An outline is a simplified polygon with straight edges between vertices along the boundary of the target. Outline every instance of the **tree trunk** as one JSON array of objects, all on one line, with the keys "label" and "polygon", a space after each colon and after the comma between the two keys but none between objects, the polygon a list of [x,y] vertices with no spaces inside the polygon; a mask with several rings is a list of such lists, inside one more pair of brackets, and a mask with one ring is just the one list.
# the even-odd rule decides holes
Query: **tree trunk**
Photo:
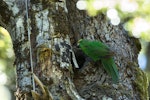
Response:
[{"label": "tree trunk", "polygon": [[[149,73],[150,75],[150,42],[149,42],[146,48],[146,56],[147,60],[146,67],[145,71],[149,74],[147,75],[150,76]],[[149,80],[148,93],[150,96],[150,82]]]},{"label": "tree trunk", "polygon": [[[53,0],[54,1],[46,0],[2,0],[0,3],[0,7],[2,10],[0,13],[0,24],[7,29],[10,33],[12,39],[16,60],[17,84],[16,99],[19,100],[84,100],[105,100],[109,99],[118,100],[148,100],[147,83],[147,78],[144,72],[138,67],[137,62],[137,56],[139,51],[134,43],[134,39],[127,36],[127,32],[123,29],[122,25],[116,26],[112,26],[109,22],[104,14],[100,14],[96,17],[92,17],[88,16],[86,12],[77,10],[76,5],[77,0],[69,0],[65,1]],[[119,71],[119,75],[120,79],[118,84],[113,84],[110,76],[106,73],[101,64],[101,62],[95,62],[87,60],[87,57],[82,54],[81,51],[76,50],[78,40],[82,38],[102,41],[115,51],[115,62],[118,67]]]},{"label": "tree trunk", "polygon": [[150,44],[149,42],[146,48],[146,55],[147,59],[146,68],[145,70],[149,72],[150,72]]}]

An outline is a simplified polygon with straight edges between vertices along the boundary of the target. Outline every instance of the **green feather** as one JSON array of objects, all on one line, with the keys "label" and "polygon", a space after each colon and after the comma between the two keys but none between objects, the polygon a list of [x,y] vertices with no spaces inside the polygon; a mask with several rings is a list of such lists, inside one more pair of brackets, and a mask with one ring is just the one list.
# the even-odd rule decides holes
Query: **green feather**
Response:
[{"label": "green feather", "polygon": [[100,58],[105,58],[105,57],[113,55],[112,54],[112,52],[110,52],[109,48],[104,44],[98,41],[92,41],[81,39],[80,41],[79,39],[79,44],[80,48],[84,51],[84,53],[90,57],[95,61],[102,59]]},{"label": "green feather", "polygon": [[108,46],[99,41],[93,41],[82,39],[80,41],[79,39],[79,43],[78,41],[80,47],[84,53],[95,61],[101,60],[102,64],[103,64],[104,68],[109,75],[111,76],[114,82],[117,82],[119,79],[118,71],[113,58],[112,56],[113,54],[111,50],[107,47]]},{"label": "green feather", "polygon": [[119,78],[118,70],[115,64],[113,57],[109,57],[111,58],[107,58],[101,59],[102,64],[104,67],[104,68],[107,72],[112,78],[113,82],[116,83],[118,82]]}]

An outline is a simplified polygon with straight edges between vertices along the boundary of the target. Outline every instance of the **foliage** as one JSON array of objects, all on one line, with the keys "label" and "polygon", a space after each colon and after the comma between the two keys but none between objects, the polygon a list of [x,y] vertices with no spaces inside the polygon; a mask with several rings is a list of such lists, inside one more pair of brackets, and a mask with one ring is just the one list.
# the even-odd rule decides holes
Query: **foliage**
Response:
[{"label": "foliage", "polygon": [[5,28],[0,27],[0,76],[1,80],[0,81],[0,85],[6,85],[10,90],[14,92],[15,90],[14,91],[15,87],[15,70],[14,68],[16,67],[13,67],[14,59],[14,52],[13,52],[11,39],[8,32],[4,29]]}]

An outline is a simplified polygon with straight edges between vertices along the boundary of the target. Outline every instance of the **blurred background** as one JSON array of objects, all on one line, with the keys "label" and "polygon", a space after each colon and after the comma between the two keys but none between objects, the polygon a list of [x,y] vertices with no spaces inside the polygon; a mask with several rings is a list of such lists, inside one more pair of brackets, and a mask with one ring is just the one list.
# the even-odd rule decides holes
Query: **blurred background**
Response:
[{"label": "blurred background", "polygon": [[9,33],[4,28],[0,27],[0,96],[1,100],[15,100],[14,92],[16,91],[15,80],[16,82],[15,75],[15,66],[13,65],[15,57],[14,56],[13,48],[11,39]]},{"label": "blurred background", "polygon": [[[77,4],[76,2],[76,7],[80,10],[86,10],[86,11],[89,15],[90,16],[95,16],[101,13],[105,14],[112,25],[116,26],[120,24],[122,24],[123,25],[125,30],[128,31],[130,37],[135,37],[141,42],[137,42],[136,38],[135,40],[135,44],[137,45],[141,44],[142,46],[141,50],[138,57],[138,61],[140,68],[146,72],[149,78],[150,76],[150,0],[78,0]],[[16,91],[15,80],[16,82],[15,75],[15,66],[13,65],[15,57],[14,55],[12,43],[11,39],[8,32],[4,28],[0,27],[0,97],[4,100],[15,100],[14,92]]]}]

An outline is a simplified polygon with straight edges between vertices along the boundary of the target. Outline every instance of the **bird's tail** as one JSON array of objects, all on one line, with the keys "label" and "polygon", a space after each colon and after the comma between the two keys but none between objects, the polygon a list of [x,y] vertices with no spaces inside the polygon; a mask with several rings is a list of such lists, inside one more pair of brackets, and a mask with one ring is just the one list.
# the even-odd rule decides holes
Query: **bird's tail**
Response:
[{"label": "bird's tail", "polygon": [[119,75],[117,67],[113,58],[112,56],[111,58],[107,58],[101,59],[102,63],[102,64],[104,67],[104,68],[108,74],[112,77],[113,82],[116,83],[119,81]]}]

